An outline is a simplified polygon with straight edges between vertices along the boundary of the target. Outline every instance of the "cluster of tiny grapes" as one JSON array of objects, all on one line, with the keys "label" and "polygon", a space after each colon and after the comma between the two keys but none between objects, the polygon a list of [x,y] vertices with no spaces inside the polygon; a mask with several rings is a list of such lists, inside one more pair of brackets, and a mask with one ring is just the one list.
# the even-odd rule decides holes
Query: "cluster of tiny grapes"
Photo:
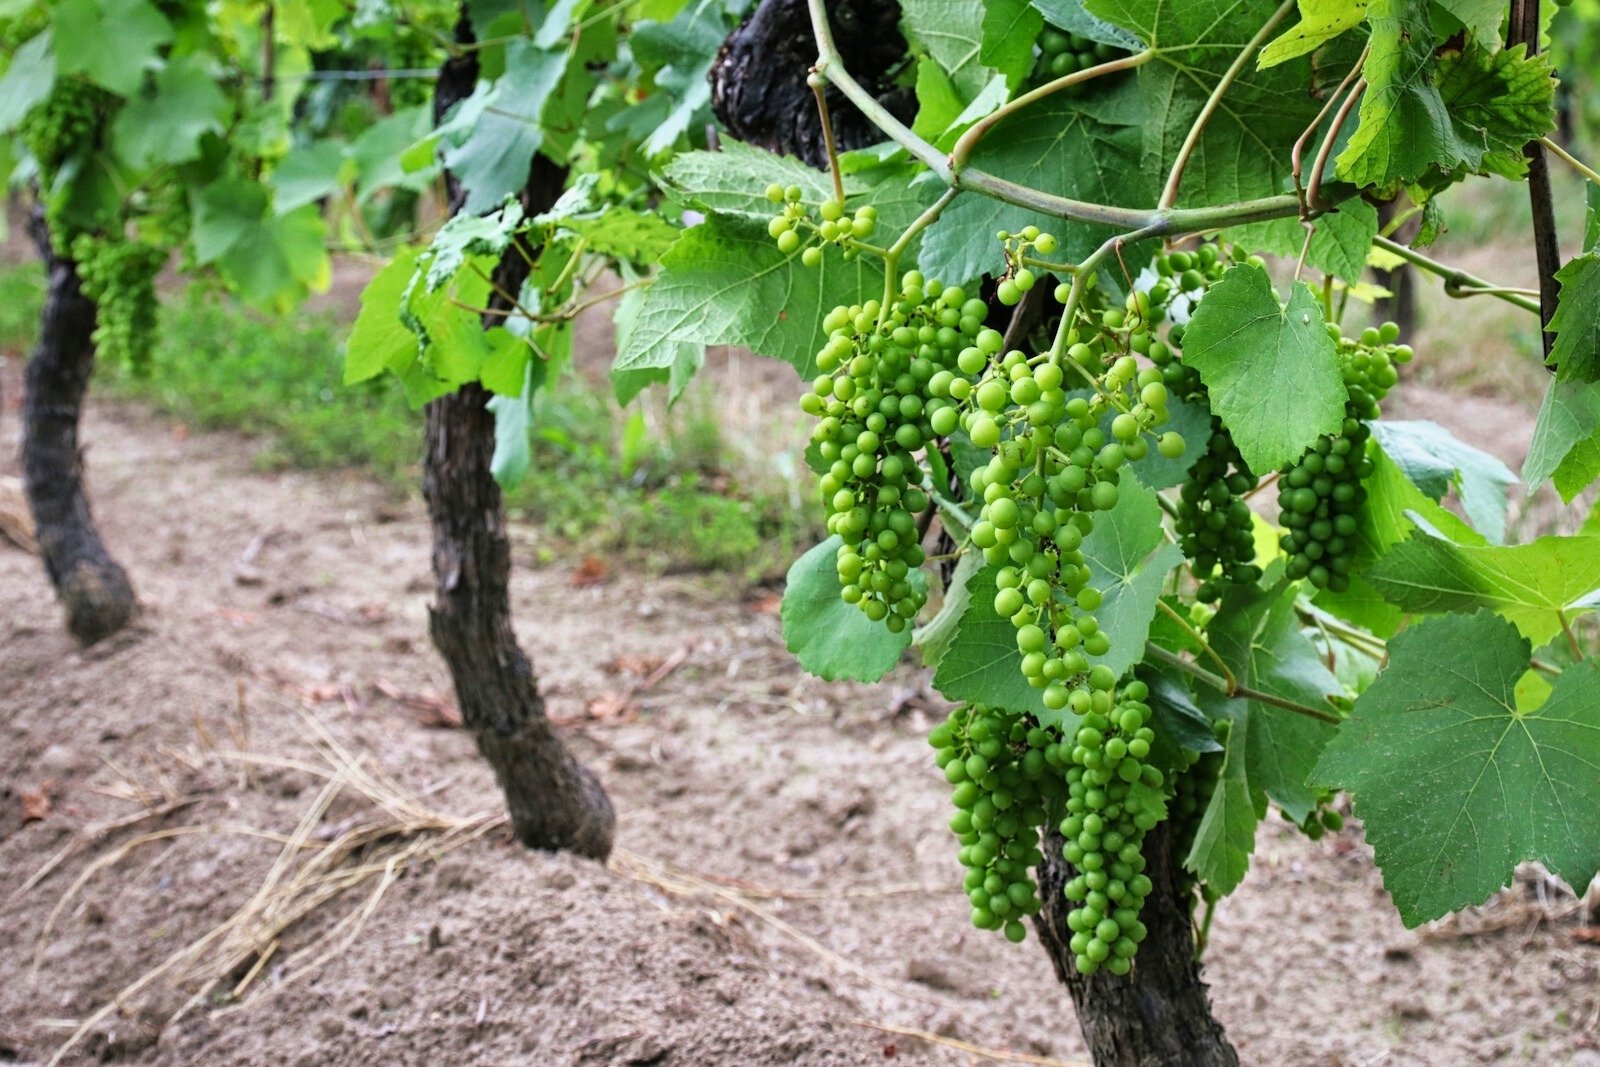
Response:
[{"label": "cluster of tiny grapes", "polygon": [[973,924],[979,929],[999,930],[1013,943],[1026,939],[1022,918],[1037,914],[1041,906],[1037,884],[1030,872],[1044,859],[1039,847],[1039,833],[1047,818],[1046,807],[1059,801],[1066,789],[1059,762],[1059,734],[1036,724],[1026,715],[980,705],[959,706],[930,733],[929,742],[936,750],[936,762],[953,788],[952,800],[957,810],[949,825],[960,841],[959,861],[966,869],[964,887],[971,903]]},{"label": "cluster of tiny grapes", "polygon": [[1308,838],[1313,841],[1319,840],[1327,832],[1337,832],[1344,827],[1343,815],[1333,807],[1337,794],[1327,790],[1319,790],[1316,796],[1316,802],[1311,810],[1303,820],[1296,820],[1286,812],[1281,812],[1283,818],[1292,823]]},{"label": "cluster of tiny grapes", "polygon": [[1090,687],[1074,694],[1074,709],[1081,715],[1070,749],[1065,816],[1058,827],[1065,841],[1063,856],[1078,872],[1064,887],[1064,895],[1073,905],[1066,917],[1076,969],[1087,977],[1103,968],[1118,976],[1127,974],[1146,929],[1139,915],[1153,884],[1144,873],[1142,846],[1145,834],[1157,825],[1164,813],[1164,775],[1148,761],[1155,735],[1149,724],[1148,689],[1141,681],[1128,682],[1116,697],[1114,676],[1099,665],[1090,674]]},{"label": "cluster of tiny grapes", "polygon": [[1370,432],[1368,423],[1379,416],[1379,403],[1397,380],[1396,366],[1412,359],[1411,348],[1398,344],[1399,329],[1393,322],[1366,329],[1358,340],[1344,338],[1335,323],[1327,327],[1339,344],[1340,359],[1349,398],[1342,427],[1337,434],[1323,435],[1299,460],[1280,471],[1279,491],[1280,523],[1286,528],[1281,543],[1289,557],[1288,576],[1337,593],[1348,590],[1358,513],[1367,499],[1362,483],[1374,468],[1365,451]]},{"label": "cluster of tiny grapes", "polygon": [[85,295],[96,304],[96,325],[93,338],[99,357],[121,362],[138,372],[147,369],[156,334],[159,306],[154,280],[168,259],[166,249],[142,242],[82,233],[72,240],[71,251]]},{"label": "cluster of tiny grapes", "polygon": [[[1225,757],[1224,751],[1194,753],[1185,751],[1184,755],[1188,765],[1172,777],[1173,796],[1169,804],[1169,816],[1171,820],[1171,846],[1173,855],[1180,858],[1188,854],[1218,784]],[[1205,885],[1191,872],[1179,865],[1174,872],[1179,898],[1193,907],[1199,889],[1199,898],[1211,903],[1217,899],[1215,892]],[[1226,720],[1220,720],[1213,725],[1217,740],[1225,746],[1232,724]]]},{"label": "cluster of tiny grapes", "polygon": [[[1069,330],[1063,364],[1014,350],[1001,356],[970,349],[959,356],[961,370],[979,376],[960,419],[973,444],[994,450],[989,462],[973,471],[969,484],[984,504],[969,536],[989,564],[998,565],[994,610],[1014,624],[1023,674],[1052,710],[1066,707],[1075,687],[1082,687],[1089,657],[1106,654],[1110,644],[1093,613],[1102,604],[1080,546],[1094,528],[1094,514],[1117,506],[1122,467],[1147,455],[1154,431],[1167,420],[1167,392],[1158,369],[1140,366],[1128,348],[1129,336],[1156,314],[1143,293],[1135,293],[1122,308],[1105,309],[1091,331]],[[1090,396],[1067,396],[1064,364],[1097,387]],[[1165,456],[1182,455],[1182,436],[1169,431],[1154,440]]]},{"label": "cluster of tiny grapes", "polygon": [[997,284],[996,297],[1004,306],[1015,306],[1020,302],[1024,294],[1033,289],[1037,280],[1036,275],[1026,264],[1026,257],[1031,250],[1045,256],[1053,254],[1058,249],[1058,240],[1051,234],[1041,232],[1038,227],[1031,225],[1015,234],[1000,230],[999,237],[1004,246],[1006,258],[1010,268],[1007,275]]},{"label": "cluster of tiny grapes", "polygon": [[816,268],[822,260],[821,244],[807,243],[807,233],[813,234],[823,243],[831,243],[843,246],[846,258],[853,258],[856,252],[849,242],[864,240],[872,235],[876,227],[877,211],[872,205],[863,205],[849,215],[843,202],[831,198],[822,202],[818,211],[819,219],[813,219],[801,200],[804,191],[798,186],[785,187],[775,183],[766,188],[766,197],[771,203],[783,205],[782,210],[769,222],[768,233],[775,239],[778,249],[787,256],[800,251],[803,265]]},{"label": "cluster of tiny grapes", "polygon": [[829,468],[820,481],[828,531],[842,537],[837,562],[844,599],[894,632],[902,632],[922,607],[926,597],[909,576],[924,561],[916,516],[927,507],[926,475],[915,454],[933,440],[954,430],[958,417],[953,396],[968,392],[971,383],[955,371],[963,352],[999,348],[1000,334],[982,327],[986,307],[960,290],[908,271],[897,298],[886,312],[875,299],[859,306],[834,308],[823,320],[829,339],[817,355],[819,374],[800,406],[819,420],[812,437]]},{"label": "cluster of tiny grapes", "polygon": [[22,131],[25,142],[45,176],[51,175],[72,155],[93,147],[116,99],[114,94],[79,78],[62,78],[57,80],[47,98],[30,111],[23,124]]},{"label": "cluster of tiny grapes", "polygon": [[[1047,26],[1038,37],[1039,55],[1036,60],[1031,80],[1037,86],[1089,68],[1112,59],[1123,53],[1114,47],[1055,27]],[[1065,90],[1070,93],[1082,87],[1075,85]]]}]

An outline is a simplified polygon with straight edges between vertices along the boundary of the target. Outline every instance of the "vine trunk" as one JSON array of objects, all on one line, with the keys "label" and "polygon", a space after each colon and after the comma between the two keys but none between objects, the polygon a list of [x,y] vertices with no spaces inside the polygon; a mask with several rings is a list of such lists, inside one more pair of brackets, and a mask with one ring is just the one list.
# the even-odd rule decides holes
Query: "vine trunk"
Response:
[{"label": "vine trunk", "polygon": [[[462,716],[503,789],[516,838],[531,848],[568,850],[602,860],[612,848],[615,819],[611,803],[596,777],[569,752],[549,722],[532,663],[516,642],[509,599],[510,547],[501,492],[493,477],[494,420],[483,388],[472,384],[427,404],[423,489],[432,528],[436,600],[430,609],[430,633],[452,676]],[[434,106],[439,117],[471,92],[478,76],[474,51],[467,50],[443,65]],[[548,209],[563,188],[564,172],[540,157],[535,160],[522,198],[530,213]],[[517,293],[526,274],[527,262],[513,250],[496,270],[496,284],[506,292]],[[470,26],[464,14],[456,32],[463,45],[472,43]]]},{"label": "vine trunk", "polygon": [[48,283],[38,342],[25,373],[21,458],[25,491],[34,519],[40,553],[65,613],[68,631],[83,645],[91,645],[118,632],[133,618],[138,601],[126,572],[109,554],[94,522],[84,485],[84,467],[78,432],[83,400],[94,367],[96,307],[82,290],[75,262],[55,252],[42,213],[36,211],[29,226],[46,268]]}]

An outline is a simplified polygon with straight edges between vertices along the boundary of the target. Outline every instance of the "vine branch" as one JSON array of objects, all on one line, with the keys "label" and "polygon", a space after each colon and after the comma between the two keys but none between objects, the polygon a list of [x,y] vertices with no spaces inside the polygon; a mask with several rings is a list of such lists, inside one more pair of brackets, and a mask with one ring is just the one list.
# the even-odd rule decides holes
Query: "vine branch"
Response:
[{"label": "vine branch", "polygon": [[1197,680],[1231,698],[1241,698],[1281,708],[1328,724],[1339,725],[1343,720],[1332,713],[1238,683],[1230,686],[1226,679],[1153,643],[1146,643],[1146,656],[1186,672]]},{"label": "vine branch", "polygon": [[1536,314],[1540,313],[1540,304],[1518,289],[1495,285],[1468,273],[1435,260],[1402,243],[1381,235],[1374,238],[1374,247],[1380,248],[1444,280],[1446,293],[1455,297],[1479,295],[1494,296],[1523,309]]}]

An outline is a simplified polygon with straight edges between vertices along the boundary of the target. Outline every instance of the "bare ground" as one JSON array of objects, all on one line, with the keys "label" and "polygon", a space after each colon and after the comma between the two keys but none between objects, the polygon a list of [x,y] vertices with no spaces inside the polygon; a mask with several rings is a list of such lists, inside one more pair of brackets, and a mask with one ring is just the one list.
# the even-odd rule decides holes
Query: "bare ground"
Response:
[{"label": "bare ground", "polygon": [[[224,989],[243,983],[242,1008],[214,993],[166,1024],[191,993],[156,981],[100,1023],[65,1058],[169,1064],[962,1064],[970,1054],[862,1025],[863,1019],[1073,1063],[1083,1055],[1070,1005],[1035,942],[1013,947],[969,928],[946,822],[948,798],[922,736],[940,707],[910,663],[875,687],[809,680],[784,650],[772,598],[707,579],[638,580],[623,574],[586,586],[577,559],[536,567],[537,531],[520,529],[514,595],[520,629],[571,744],[601,774],[619,809],[623,859],[611,868],[517,849],[500,829],[401,872],[357,937],[316,969],[294,953],[334,921],[327,912],[291,929],[263,967],[230,975]],[[428,554],[420,509],[353,478],[256,472],[241,438],[191,435],[136,410],[94,407],[86,423],[93,494],[107,540],[135,577],[145,608],[136,633],[85,653],[68,642],[37,559],[0,542],[0,1062],[42,1062],[96,1009],[172,953],[226,919],[260,887],[283,846],[238,830],[290,833],[323,789],[308,714],[351,752],[433,808],[464,815],[496,809],[497,791],[464,732],[432,725],[446,677],[425,638]],[[1466,922],[1420,933],[1402,929],[1355,828],[1312,844],[1273,821],[1245,886],[1219,908],[1206,961],[1218,1010],[1248,1064],[1600,1064],[1600,953],[1572,922],[1546,922],[1534,880]],[[90,879],[43,938],[47,917],[92,860],[144,833],[205,824],[221,828],[147,843]],[[371,809],[345,794],[309,830],[324,843]],[[645,857],[734,890],[686,892],[629,857]],[[617,714],[615,698],[664,658],[683,662]],[[0,420],[0,474],[14,474],[15,410]],[[183,805],[85,840],[88,830],[163,806]],[[33,887],[26,880],[65,848],[67,858]],[[229,749],[256,754],[246,784]],[[361,901],[371,882],[338,901],[340,912]],[[285,757],[308,768],[260,766]]]}]

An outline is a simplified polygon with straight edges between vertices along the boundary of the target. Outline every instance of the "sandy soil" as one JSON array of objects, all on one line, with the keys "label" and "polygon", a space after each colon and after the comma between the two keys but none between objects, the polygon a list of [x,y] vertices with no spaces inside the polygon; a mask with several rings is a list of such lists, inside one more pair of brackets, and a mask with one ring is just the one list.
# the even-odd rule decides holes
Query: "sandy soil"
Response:
[{"label": "sandy soil", "polygon": [[[967,1064],[969,1054],[863,1025],[868,1020],[1073,1063],[1083,1055],[1070,1005],[1035,942],[1014,947],[968,928],[946,821],[947,795],[921,736],[941,706],[910,663],[875,687],[808,680],[784,650],[771,593],[734,591],[716,579],[612,577],[587,585],[577,559],[536,568],[537,530],[520,530],[514,595],[521,631],[572,746],[602,776],[620,811],[620,859],[611,868],[515,848],[500,829],[401,872],[357,936],[318,968],[296,953],[371,892],[372,881],[290,930],[263,968],[232,973],[224,989],[246,981],[241,1009],[213,991],[172,1024],[164,1020],[197,990],[155,981],[92,1030],[66,1060],[186,1064]],[[463,731],[437,725],[445,676],[424,635],[429,563],[420,509],[353,478],[255,472],[239,438],[191,435],[135,410],[95,407],[86,422],[95,507],[110,544],[135,577],[145,608],[136,632],[85,654],[66,639],[37,559],[0,542],[0,1063],[43,1063],[84,1017],[252,898],[282,848],[241,828],[291,834],[324,787],[308,715],[351,752],[430,808],[463,816],[496,809],[497,791]],[[1207,962],[1218,1011],[1249,1064],[1600,1064],[1600,953],[1571,922],[1543,922],[1534,881],[1469,920],[1419,934],[1400,927],[1356,829],[1313,844],[1272,822],[1246,885],[1219,909]],[[345,792],[307,829],[324,843],[372,812],[371,803]],[[48,916],[94,861],[147,832],[211,826],[142,845],[88,878],[43,937]],[[616,714],[617,697],[669,656],[682,663]],[[0,413],[0,474],[14,474],[15,409]],[[645,859],[703,879],[694,893],[643,872]],[[245,785],[232,749],[307,765],[254,766]],[[65,850],[65,858],[36,885],[29,877]]]}]

